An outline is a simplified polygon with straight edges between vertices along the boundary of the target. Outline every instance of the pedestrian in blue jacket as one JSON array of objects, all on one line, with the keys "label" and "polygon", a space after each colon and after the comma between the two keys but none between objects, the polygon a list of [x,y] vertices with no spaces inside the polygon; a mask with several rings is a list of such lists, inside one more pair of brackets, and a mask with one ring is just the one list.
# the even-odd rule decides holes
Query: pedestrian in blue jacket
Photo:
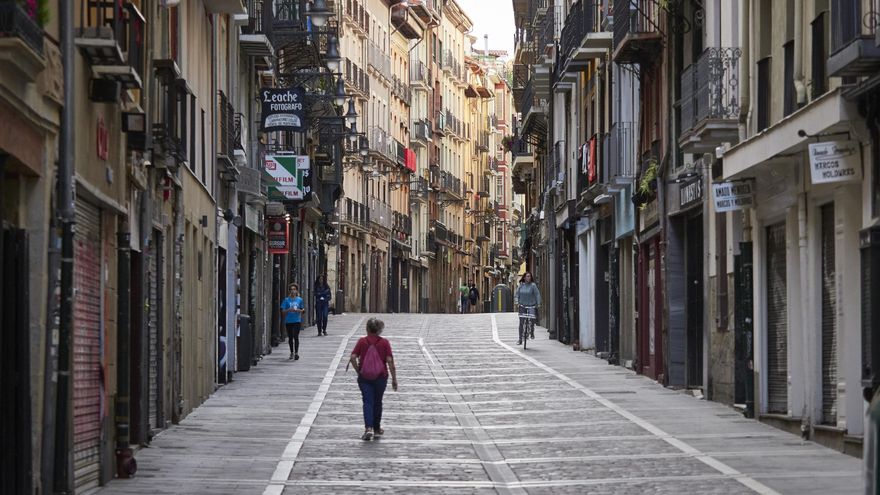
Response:
[{"label": "pedestrian in blue jacket", "polygon": [[329,307],[331,299],[331,290],[326,280],[326,275],[320,275],[315,284],[315,307],[318,336],[327,335],[327,326],[329,314]]}]

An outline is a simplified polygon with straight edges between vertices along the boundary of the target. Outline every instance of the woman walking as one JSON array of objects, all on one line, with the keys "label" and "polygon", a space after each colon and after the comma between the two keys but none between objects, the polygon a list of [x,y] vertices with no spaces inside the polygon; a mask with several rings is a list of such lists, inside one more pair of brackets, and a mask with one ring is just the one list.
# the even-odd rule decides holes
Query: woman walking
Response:
[{"label": "woman walking", "polygon": [[358,374],[358,384],[362,394],[365,430],[361,438],[367,441],[384,434],[381,424],[383,405],[383,398],[390,372],[393,390],[397,392],[398,386],[396,375],[396,371],[390,342],[380,336],[385,324],[377,318],[370,318],[366,325],[367,335],[359,340],[354,348],[350,357],[350,362]]},{"label": "woman walking", "polygon": [[299,336],[302,326],[302,313],[305,312],[303,299],[298,295],[298,286],[292,283],[289,287],[289,292],[288,297],[283,300],[281,306],[281,311],[284,318],[290,349],[290,355],[289,359],[298,360]]},{"label": "woman walking", "polygon": [[[539,288],[534,282],[531,272],[526,272],[521,279],[520,284],[515,294],[515,304],[518,308],[521,315],[525,311],[533,313],[541,303],[541,296]],[[531,335],[523,335],[523,318],[520,317],[518,345],[522,344],[522,339],[527,338],[534,339],[534,330],[532,325]]]},{"label": "woman walking", "polygon": [[320,275],[315,284],[315,305],[316,323],[318,332],[318,336],[327,335],[327,328],[329,313],[329,308],[331,297],[331,289],[327,282],[325,275]]}]

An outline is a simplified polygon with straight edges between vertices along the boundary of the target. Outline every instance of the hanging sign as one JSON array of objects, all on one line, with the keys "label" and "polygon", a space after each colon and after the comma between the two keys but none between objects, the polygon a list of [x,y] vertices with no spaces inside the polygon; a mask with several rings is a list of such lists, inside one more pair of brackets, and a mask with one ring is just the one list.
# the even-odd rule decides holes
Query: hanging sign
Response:
[{"label": "hanging sign", "polygon": [[309,156],[303,155],[267,155],[265,159],[265,177],[269,191],[269,199],[283,201],[297,201],[306,200],[311,192],[310,161]]},{"label": "hanging sign", "polygon": [[703,188],[702,177],[698,176],[689,181],[682,183],[679,188],[679,205],[681,210],[702,202],[703,194]]},{"label": "hanging sign", "polygon": [[269,254],[285,254],[289,252],[289,223],[285,217],[266,217],[266,224],[268,247]]},{"label": "hanging sign", "polygon": [[754,196],[753,187],[751,182],[722,182],[713,184],[713,191],[715,211],[719,213],[724,212],[741,210],[747,208],[751,208],[754,203]]},{"label": "hanging sign", "polygon": [[858,143],[850,141],[833,141],[809,144],[809,151],[812,181],[813,184],[857,181],[861,179],[861,160],[859,152]]},{"label": "hanging sign", "polygon": [[262,105],[262,123],[261,127],[263,131],[305,131],[305,90],[299,86],[298,88],[261,88],[260,93],[260,98]]}]

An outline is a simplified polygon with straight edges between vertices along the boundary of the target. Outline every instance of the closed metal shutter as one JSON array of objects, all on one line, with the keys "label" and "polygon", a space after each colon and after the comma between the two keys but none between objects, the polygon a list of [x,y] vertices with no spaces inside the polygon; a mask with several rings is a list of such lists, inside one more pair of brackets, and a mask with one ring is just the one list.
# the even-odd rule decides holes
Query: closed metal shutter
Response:
[{"label": "closed metal shutter", "polygon": [[766,228],[767,245],[766,249],[767,281],[767,354],[768,412],[788,414],[787,380],[787,299],[785,222],[777,224]]},{"label": "closed metal shutter", "polygon": [[77,493],[98,486],[100,470],[100,446],[103,385],[101,376],[102,350],[101,244],[100,209],[84,201],[77,201],[76,210],[77,229],[75,239],[74,284],[73,378],[74,452],[74,482]]},{"label": "closed metal shutter", "polygon": [[157,411],[158,397],[159,340],[158,336],[159,314],[158,308],[159,304],[158,299],[159,290],[158,283],[158,265],[159,257],[157,253],[161,252],[160,240],[158,235],[154,234],[148,248],[147,259],[148,306],[147,311],[148,339],[149,355],[148,360],[149,394],[148,392],[149,425],[151,429],[158,429]]},{"label": "closed metal shutter", "polygon": [[822,422],[826,424],[836,424],[837,418],[837,341],[836,308],[835,259],[834,208],[832,203],[821,207],[821,257],[822,283],[821,287],[822,323]]}]

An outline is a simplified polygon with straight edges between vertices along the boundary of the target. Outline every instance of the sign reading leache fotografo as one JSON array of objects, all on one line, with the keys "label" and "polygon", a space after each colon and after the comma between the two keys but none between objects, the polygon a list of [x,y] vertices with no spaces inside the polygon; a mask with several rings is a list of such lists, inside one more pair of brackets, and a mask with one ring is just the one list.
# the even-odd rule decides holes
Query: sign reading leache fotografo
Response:
[{"label": "sign reading leache fotografo", "polygon": [[305,131],[305,89],[300,88],[261,88],[260,97],[262,105],[262,131]]},{"label": "sign reading leache fotografo", "polygon": [[832,141],[830,142],[813,143],[809,145],[809,149],[812,183],[816,184],[855,181],[861,180],[861,160],[858,143],[850,141]]},{"label": "sign reading leache fotografo", "polygon": [[310,164],[309,156],[301,155],[267,155],[265,159],[265,178],[269,191],[269,199],[283,201],[306,200],[311,191]]}]

